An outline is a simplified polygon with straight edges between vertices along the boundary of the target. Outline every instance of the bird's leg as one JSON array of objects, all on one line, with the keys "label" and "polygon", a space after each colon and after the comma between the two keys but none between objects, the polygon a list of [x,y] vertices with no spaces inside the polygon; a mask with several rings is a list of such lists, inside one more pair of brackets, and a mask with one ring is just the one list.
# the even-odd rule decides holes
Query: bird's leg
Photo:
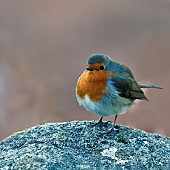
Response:
[{"label": "bird's leg", "polygon": [[115,128],[116,121],[117,117],[117,115],[115,115],[114,124],[113,123],[113,128]]},{"label": "bird's leg", "polygon": [[116,129],[117,130],[119,129],[116,128],[116,124],[117,116],[119,115],[115,115],[114,123],[113,124],[113,128],[112,126],[111,130],[110,130],[106,133],[109,134],[113,132],[114,134]]},{"label": "bird's leg", "polygon": [[104,118],[102,117],[101,117],[98,122],[91,125],[92,126],[101,126],[103,123],[102,119]]},{"label": "bird's leg", "polygon": [[103,126],[107,127],[108,123],[112,121],[103,122],[103,120],[102,122],[103,117],[101,117],[98,122],[91,125],[92,126],[98,126],[102,127]]}]

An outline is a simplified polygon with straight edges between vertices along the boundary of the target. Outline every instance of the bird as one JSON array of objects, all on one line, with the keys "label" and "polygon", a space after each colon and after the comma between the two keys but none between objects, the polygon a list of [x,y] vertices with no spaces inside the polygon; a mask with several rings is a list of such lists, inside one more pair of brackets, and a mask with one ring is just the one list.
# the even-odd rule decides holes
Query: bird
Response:
[{"label": "bird", "polygon": [[95,113],[101,116],[98,122],[93,125],[100,125],[100,126],[104,124],[103,117],[110,116],[115,116],[114,120],[113,127],[110,131],[114,131],[116,120],[118,115],[126,113],[131,106],[133,105],[135,100],[143,100],[148,101],[148,100],[144,93],[142,89],[145,88],[151,88],[162,89],[161,87],[155,84],[140,83],[136,81],[131,71],[128,67],[121,63],[117,61],[113,60],[108,56],[103,54],[93,54],[88,58],[87,66],[85,70],[79,78],[77,82],[76,89],[76,97],[78,102],[80,106],[83,106],[86,110],[90,112]]}]

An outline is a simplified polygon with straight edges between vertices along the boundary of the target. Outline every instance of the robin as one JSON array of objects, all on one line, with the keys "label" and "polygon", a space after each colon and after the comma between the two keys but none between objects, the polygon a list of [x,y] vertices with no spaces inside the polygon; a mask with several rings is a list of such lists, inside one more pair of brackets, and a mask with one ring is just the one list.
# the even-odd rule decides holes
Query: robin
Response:
[{"label": "robin", "polygon": [[148,84],[140,83],[136,82],[132,73],[129,68],[125,66],[125,65],[113,60],[107,56],[103,54],[93,54],[88,60],[86,69],[83,73],[79,78],[77,84],[76,91],[76,95],[78,103],[84,107],[89,111],[97,114],[101,116],[100,120],[93,125],[101,125],[105,123],[102,120],[104,116],[108,116],[115,115],[113,127],[110,131],[114,130],[115,125],[116,121],[118,115],[126,112],[132,105],[136,99],[148,101],[144,93],[141,89],[144,88],[155,88],[160,89],[162,88],[154,84]]}]

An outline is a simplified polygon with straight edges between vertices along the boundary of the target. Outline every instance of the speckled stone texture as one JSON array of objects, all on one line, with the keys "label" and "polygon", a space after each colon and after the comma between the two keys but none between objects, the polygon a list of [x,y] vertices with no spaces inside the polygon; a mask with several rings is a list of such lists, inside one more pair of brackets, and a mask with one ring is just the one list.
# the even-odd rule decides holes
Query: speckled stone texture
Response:
[{"label": "speckled stone texture", "polygon": [[130,128],[123,126],[118,126],[116,131],[109,134],[105,133],[113,125],[110,123],[103,127],[95,126],[89,126],[95,122],[81,121],[72,121],[74,122],[58,123],[50,123],[36,126],[21,132],[14,134],[0,143],[0,169],[17,169],[15,170],[24,169],[22,170],[31,169],[68,170],[107,170],[170,170],[170,139],[156,134],[147,133],[140,130]]}]

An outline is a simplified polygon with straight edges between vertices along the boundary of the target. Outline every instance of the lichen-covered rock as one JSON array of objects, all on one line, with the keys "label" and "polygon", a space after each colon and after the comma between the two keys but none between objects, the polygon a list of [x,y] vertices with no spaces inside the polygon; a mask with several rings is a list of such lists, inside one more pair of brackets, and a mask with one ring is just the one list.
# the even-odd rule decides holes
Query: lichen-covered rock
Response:
[{"label": "lichen-covered rock", "polygon": [[17,133],[4,140],[0,144],[0,169],[14,169],[19,170],[34,169],[65,170],[80,170],[124,170],[170,170],[170,139],[156,134],[147,133],[140,130],[130,128],[119,125],[118,130],[109,134],[105,133],[111,126],[111,123],[102,128],[98,126],[88,126],[94,122],[82,121],[73,121],[75,122],[57,123],[50,123],[33,127],[22,132]]}]

